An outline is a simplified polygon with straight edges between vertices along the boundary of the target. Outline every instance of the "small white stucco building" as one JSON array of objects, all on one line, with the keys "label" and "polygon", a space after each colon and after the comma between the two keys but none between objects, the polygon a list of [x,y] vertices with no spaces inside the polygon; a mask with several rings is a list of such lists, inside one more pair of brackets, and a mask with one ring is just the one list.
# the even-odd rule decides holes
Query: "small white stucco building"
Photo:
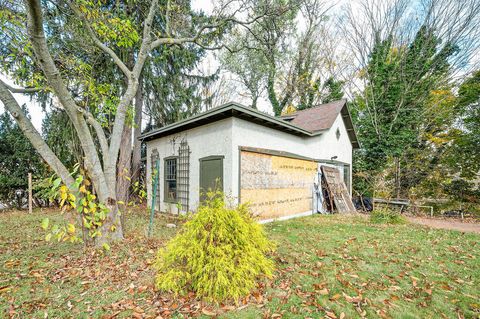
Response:
[{"label": "small white stucco building", "polygon": [[[176,123],[146,133],[140,138],[145,141],[147,148],[147,178],[148,204],[152,203],[153,188],[152,183],[154,177],[158,176],[158,183],[155,201],[155,208],[160,211],[175,213],[179,211],[196,211],[206,190],[215,187],[219,188],[230,198],[237,202],[248,202],[253,212],[265,220],[312,213],[315,209],[313,188],[318,179],[319,165],[328,165],[337,167],[351,193],[352,150],[359,146],[345,99],[280,117],[274,117],[251,108],[235,103],[229,103]],[[156,175],[156,164],[160,168]]]}]

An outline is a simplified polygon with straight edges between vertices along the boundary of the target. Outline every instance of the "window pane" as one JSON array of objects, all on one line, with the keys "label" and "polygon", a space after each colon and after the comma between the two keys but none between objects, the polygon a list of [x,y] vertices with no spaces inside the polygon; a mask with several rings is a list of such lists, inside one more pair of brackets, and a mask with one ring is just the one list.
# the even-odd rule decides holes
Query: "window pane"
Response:
[{"label": "window pane", "polygon": [[167,194],[169,199],[176,199],[176,181],[174,180],[169,180],[171,181],[167,181],[168,191],[168,193]]},{"label": "window pane", "polygon": [[177,160],[175,159],[169,159],[165,161],[165,183],[166,199],[169,200],[176,200],[177,190],[176,183],[177,185],[176,176],[176,172]]},{"label": "window pane", "polygon": [[166,179],[168,180],[172,180],[176,179],[176,161],[175,159],[171,159],[166,161],[166,172],[167,170]]}]

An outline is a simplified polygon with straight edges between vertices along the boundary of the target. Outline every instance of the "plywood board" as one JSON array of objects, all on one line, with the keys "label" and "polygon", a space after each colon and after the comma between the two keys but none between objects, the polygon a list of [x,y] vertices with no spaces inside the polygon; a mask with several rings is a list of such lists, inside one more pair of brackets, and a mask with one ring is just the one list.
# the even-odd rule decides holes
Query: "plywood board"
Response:
[{"label": "plywood board", "polygon": [[346,213],[355,211],[351,197],[338,169],[333,167],[325,166],[321,166],[322,173],[326,181],[329,193],[333,198],[334,203],[339,213]]},{"label": "plywood board", "polygon": [[240,197],[242,203],[249,203],[252,211],[262,219],[266,219],[282,217],[306,212],[312,210],[312,190],[314,178],[317,170],[317,163],[312,161],[247,151],[241,151],[240,166]]}]

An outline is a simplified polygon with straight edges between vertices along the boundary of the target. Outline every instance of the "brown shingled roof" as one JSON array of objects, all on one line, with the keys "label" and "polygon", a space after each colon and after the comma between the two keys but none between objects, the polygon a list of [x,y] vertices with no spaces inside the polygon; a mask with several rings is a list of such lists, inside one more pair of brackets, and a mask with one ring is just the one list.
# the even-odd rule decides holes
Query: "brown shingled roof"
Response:
[{"label": "brown shingled roof", "polygon": [[281,118],[299,127],[312,132],[317,132],[327,130],[331,128],[337,116],[341,113],[351,141],[354,148],[358,148],[359,146],[351,118],[346,103],[346,99],[340,100],[322,104],[312,108],[298,111],[294,113],[282,116]]},{"label": "brown shingled roof", "polygon": [[293,124],[305,129],[313,132],[325,130],[330,128],[333,124],[338,115],[345,104],[347,100],[339,100],[317,106],[309,109],[298,111],[288,116],[295,116],[290,122]]}]

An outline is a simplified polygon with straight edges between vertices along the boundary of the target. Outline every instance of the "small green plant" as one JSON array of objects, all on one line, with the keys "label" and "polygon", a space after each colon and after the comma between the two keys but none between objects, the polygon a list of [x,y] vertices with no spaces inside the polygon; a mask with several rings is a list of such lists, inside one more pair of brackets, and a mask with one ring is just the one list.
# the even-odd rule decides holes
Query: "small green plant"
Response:
[{"label": "small green plant", "polygon": [[139,182],[140,181],[137,181],[132,184],[131,189],[132,187],[132,194],[131,194],[134,199],[129,202],[127,206],[135,206],[141,204],[146,200],[147,196],[147,194],[146,189],[144,184]]},{"label": "small green plant", "polygon": [[177,202],[176,205],[177,212],[179,213],[181,212],[183,208],[181,203],[179,202]]},{"label": "small green plant", "polygon": [[[93,244],[95,239],[102,236],[101,228],[109,211],[107,207],[103,204],[98,202],[97,198],[91,191],[91,184],[88,179],[85,179],[81,173],[77,173],[79,166],[75,165],[72,175],[76,174],[75,183],[71,186],[73,191],[63,184],[60,178],[54,176],[47,181],[50,183],[50,189],[44,193],[44,196],[49,196],[50,199],[58,201],[61,208],[62,214],[68,213],[70,221],[59,224],[52,224],[48,218],[43,220],[41,226],[46,233],[45,240],[49,242],[52,238],[58,241],[82,242],[86,244]],[[81,227],[81,233],[83,238],[78,236],[77,229]],[[103,248],[107,250],[110,248],[104,245]],[[115,230],[113,225],[111,231]]]},{"label": "small green plant", "polygon": [[404,216],[387,208],[379,208],[371,212],[370,216],[370,220],[372,223],[381,224],[401,224],[406,223],[406,220]]},{"label": "small green plant", "polygon": [[252,218],[247,206],[241,205],[230,209],[225,203],[223,193],[217,192],[208,192],[206,201],[185,225],[177,236],[170,241],[167,246],[159,251],[155,265],[158,272],[155,281],[158,290],[172,292],[176,294],[192,291],[209,301],[237,300],[241,297],[246,296],[255,286],[257,280],[263,276],[270,277],[274,269],[274,262],[267,257],[266,253],[272,251],[274,246],[266,237],[262,226]]}]

